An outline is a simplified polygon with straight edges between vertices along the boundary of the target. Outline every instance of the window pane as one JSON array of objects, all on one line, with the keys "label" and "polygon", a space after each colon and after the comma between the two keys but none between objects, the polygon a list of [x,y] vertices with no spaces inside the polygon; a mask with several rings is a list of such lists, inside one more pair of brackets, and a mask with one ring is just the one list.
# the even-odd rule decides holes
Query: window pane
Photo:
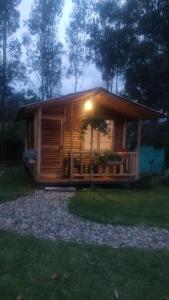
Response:
[{"label": "window pane", "polygon": [[[108,122],[109,130],[109,135],[105,135],[102,133],[96,130],[93,131],[93,150],[112,150],[113,148],[113,121],[106,121]],[[85,135],[84,148],[84,150],[90,150],[91,148],[91,126],[88,126],[88,128]]]},{"label": "window pane", "polygon": [[102,134],[104,133],[100,133],[100,150],[112,150],[113,148],[113,143],[112,139],[113,135],[113,122],[111,121],[107,121],[108,123],[109,134],[107,135]]}]

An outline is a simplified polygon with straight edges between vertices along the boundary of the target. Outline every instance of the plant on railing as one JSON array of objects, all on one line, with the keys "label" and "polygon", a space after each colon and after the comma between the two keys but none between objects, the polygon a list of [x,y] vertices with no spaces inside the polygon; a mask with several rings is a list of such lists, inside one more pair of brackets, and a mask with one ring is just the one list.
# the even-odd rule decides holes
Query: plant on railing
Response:
[{"label": "plant on railing", "polygon": [[110,151],[106,151],[100,154],[101,153],[94,153],[93,159],[96,164],[103,164],[115,162],[120,162],[121,160],[121,155],[117,153]]},{"label": "plant on railing", "polygon": [[108,123],[105,119],[96,117],[87,117],[83,119],[81,123],[80,134],[82,136],[80,137],[84,139],[85,134],[89,125],[94,129],[99,131],[105,135],[109,135],[110,131],[109,128]]}]

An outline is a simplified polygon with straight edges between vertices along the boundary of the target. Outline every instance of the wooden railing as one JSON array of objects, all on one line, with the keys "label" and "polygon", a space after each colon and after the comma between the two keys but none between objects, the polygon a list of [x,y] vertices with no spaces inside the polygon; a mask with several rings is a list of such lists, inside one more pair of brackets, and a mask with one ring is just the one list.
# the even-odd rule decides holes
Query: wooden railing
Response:
[{"label": "wooden railing", "polygon": [[95,160],[96,154],[100,155],[106,151],[79,151],[81,152],[75,151],[70,152],[64,152],[63,172],[64,176],[68,177],[72,180],[76,178],[88,179],[101,178],[127,177],[129,176],[133,177],[137,177],[137,165],[138,159],[137,152],[118,152],[116,153],[120,159],[118,161],[114,161],[105,163],[100,163]]}]

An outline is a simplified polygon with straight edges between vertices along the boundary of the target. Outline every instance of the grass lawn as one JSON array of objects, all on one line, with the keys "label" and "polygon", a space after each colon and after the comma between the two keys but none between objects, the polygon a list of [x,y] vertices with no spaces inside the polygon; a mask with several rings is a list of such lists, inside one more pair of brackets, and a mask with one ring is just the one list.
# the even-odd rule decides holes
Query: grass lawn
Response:
[{"label": "grass lawn", "polygon": [[169,227],[169,187],[162,186],[158,183],[153,185],[152,190],[121,190],[123,189],[104,190],[96,189],[92,190],[80,191],[71,199],[70,203],[70,207],[71,211],[83,217],[91,219],[100,222],[112,224],[122,224],[126,225],[143,224],[159,226],[165,227]]},{"label": "grass lawn", "polygon": [[33,183],[30,177],[22,167],[14,167],[0,166],[0,203],[18,198],[19,196],[23,196],[28,194],[32,192],[33,190]]},{"label": "grass lawn", "polygon": [[[107,247],[76,245],[67,243],[44,241],[33,238],[0,231],[0,299],[5,300],[93,300],[144,300],[169,300],[169,251],[144,251],[132,249],[114,249]],[[169,189],[157,186],[151,191],[145,191],[103,190],[91,190],[79,192],[71,201],[70,205],[72,210],[80,214],[102,222],[117,223],[150,223],[163,225],[167,225],[167,218],[169,215]],[[14,199],[19,196],[33,192],[33,183],[22,168],[0,168],[0,202]]]},{"label": "grass lawn", "polygon": [[165,251],[149,252],[134,250],[116,250],[106,247],[82,246],[54,242],[42,241],[29,237],[21,237],[0,231],[0,299],[5,300],[12,300],[17,299],[17,296],[21,295],[20,299],[27,300],[57,300],[67,299],[70,300],[91,300],[102,300],[113,299],[130,300],[162,300],[169,299],[169,267],[169,252]]}]

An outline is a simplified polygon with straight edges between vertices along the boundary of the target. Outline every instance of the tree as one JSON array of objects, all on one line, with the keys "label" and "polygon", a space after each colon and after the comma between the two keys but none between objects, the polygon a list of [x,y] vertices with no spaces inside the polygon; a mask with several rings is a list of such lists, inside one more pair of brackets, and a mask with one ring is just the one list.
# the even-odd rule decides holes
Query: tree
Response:
[{"label": "tree", "polygon": [[41,97],[43,99],[47,98],[51,98],[57,93],[61,83],[61,68],[62,62],[61,58],[62,52],[62,44],[58,41],[57,36],[57,27],[62,10],[63,0],[34,0],[31,12],[30,17],[27,23],[30,35],[26,34],[23,39],[25,45],[27,49],[28,58],[30,71],[34,73],[39,81]]},{"label": "tree", "polygon": [[143,103],[164,111],[169,111],[169,105],[168,101],[169,93],[169,38],[168,40],[169,25],[168,21],[169,17],[169,4],[168,0],[146,0],[140,1],[128,0],[125,4],[123,9],[124,23],[126,29],[130,27],[130,32],[131,48],[128,54],[128,63],[126,67],[125,78],[126,82],[125,89],[128,95],[133,98],[136,98]]},{"label": "tree", "polygon": [[37,97],[33,92],[32,90],[22,90],[18,92],[15,91],[11,92],[7,99],[6,104],[5,136],[4,135],[5,145],[5,157],[9,160],[16,160],[14,161],[21,159],[23,151],[24,151],[24,141],[25,125],[24,121],[22,122],[16,122],[15,120],[19,107],[28,104],[30,104],[37,101]]},{"label": "tree", "polygon": [[72,12],[70,17],[70,21],[66,31],[66,38],[68,46],[68,52],[69,62],[70,64],[67,73],[68,77],[74,77],[74,86],[75,92],[77,91],[79,80],[83,73],[84,68],[86,61],[86,23],[89,6],[89,4],[87,0],[74,0],[72,1],[73,3]]},{"label": "tree", "polygon": [[116,91],[118,91],[118,76],[122,74],[127,57],[126,58],[125,50],[127,42],[126,38],[127,36],[125,31],[124,33],[123,26],[121,16],[121,4],[117,0],[112,0],[102,1],[100,0],[95,2],[93,7],[94,11],[93,17],[88,27],[88,32],[89,36],[87,44],[88,48],[90,49],[91,57],[96,66],[102,73],[102,78],[106,85],[106,87],[112,91],[115,79],[116,79]]},{"label": "tree", "polygon": [[1,159],[5,158],[4,157],[4,138],[5,132],[6,110],[6,103],[8,99],[9,94],[11,93],[12,87],[15,81],[20,80],[24,78],[24,72],[25,70],[23,65],[20,61],[21,53],[21,45],[17,39],[13,37],[13,35],[19,27],[19,12],[16,7],[20,4],[20,0],[1,0],[0,5],[0,105],[0,110],[1,132]]}]

